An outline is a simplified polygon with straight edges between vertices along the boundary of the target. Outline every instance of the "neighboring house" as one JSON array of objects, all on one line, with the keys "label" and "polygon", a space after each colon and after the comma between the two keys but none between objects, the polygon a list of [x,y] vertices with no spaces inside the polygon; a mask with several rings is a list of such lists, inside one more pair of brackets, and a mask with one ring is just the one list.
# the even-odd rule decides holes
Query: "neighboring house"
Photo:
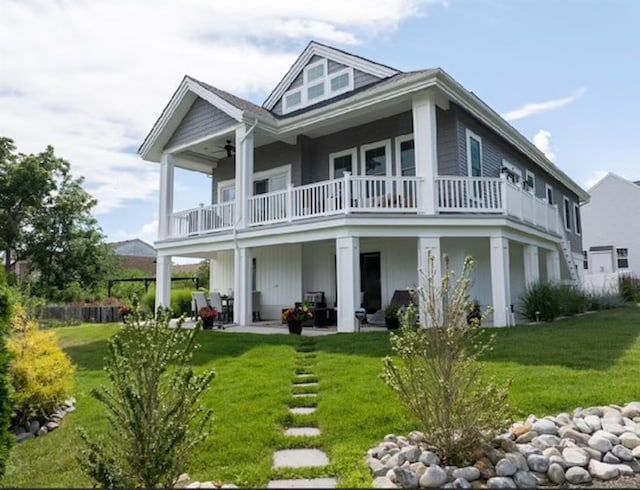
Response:
[{"label": "neighboring house", "polygon": [[[281,309],[303,299],[307,292],[323,292],[326,304],[337,308],[338,331],[356,331],[358,324],[353,313],[362,303],[370,314],[389,303],[394,291],[426,284],[417,267],[424,269],[428,251],[436,255],[439,270],[441,253],[448,253],[454,270],[459,271],[466,254],[477,259],[472,296],[483,305],[494,305],[493,324],[502,327],[510,322],[510,306],[518,301],[527,284],[541,279],[578,281],[576,263],[582,256],[579,206],[589,195],[487,105],[440,69],[405,72],[311,41],[261,107],[186,75],[140,148],[142,159],[160,163],[160,199],[157,277],[157,304],[168,305],[172,255],[211,259],[211,288],[234,291],[234,321],[242,325],[252,321],[252,290],[260,291],[260,317],[278,319]],[[188,210],[173,210],[174,167],[202,173],[212,178],[211,204]]]},{"label": "neighboring house", "polygon": [[581,209],[583,217],[583,268],[585,272],[586,284],[596,289],[611,286],[617,287],[618,274],[629,274],[640,275],[640,203],[640,181],[633,182],[609,172],[589,190],[591,198],[589,202],[584,204]]},{"label": "neighboring house", "polygon": [[113,242],[108,244],[113,248],[115,254],[118,258],[123,268],[129,270],[140,270],[152,276],[156,273],[156,249],[151,245],[139,239],[133,239],[119,242]]}]

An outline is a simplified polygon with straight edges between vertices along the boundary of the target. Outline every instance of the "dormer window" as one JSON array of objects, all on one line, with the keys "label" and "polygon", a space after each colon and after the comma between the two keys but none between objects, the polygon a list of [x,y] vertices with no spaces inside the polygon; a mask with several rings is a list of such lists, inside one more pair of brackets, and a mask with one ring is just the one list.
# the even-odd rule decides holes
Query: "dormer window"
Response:
[{"label": "dormer window", "polygon": [[350,67],[345,67],[335,70],[337,64],[333,64],[333,72],[329,73],[330,66],[327,59],[321,59],[321,60],[311,63],[304,68],[302,76],[302,85],[286,92],[283,96],[283,114],[294,111],[352,90],[354,87],[354,70]]}]

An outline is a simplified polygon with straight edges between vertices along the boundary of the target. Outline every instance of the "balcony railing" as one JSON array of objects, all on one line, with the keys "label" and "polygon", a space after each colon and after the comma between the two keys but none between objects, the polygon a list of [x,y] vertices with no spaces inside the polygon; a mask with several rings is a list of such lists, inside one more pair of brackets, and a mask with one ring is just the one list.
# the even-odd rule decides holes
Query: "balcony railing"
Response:
[{"label": "balcony railing", "polygon": [[[424,184],[424,179],[417,177],[357,176],[346,175],[344,178],[314,183],[250,197],[247,204],[247,226],[252,227],[342,214],[361,213],[401,213],[418,214],[423,209],[424,199],[433,197]],[[500,178],[442,176],[435,179],[435,198],[436,214],[467,213],[508,215],[557,234],[561,231],[557,208],[520,187]],[[170,216],[170,237],[183,237],[233,229],[237,221],[235,202],[229,202],[177,212]]]}]

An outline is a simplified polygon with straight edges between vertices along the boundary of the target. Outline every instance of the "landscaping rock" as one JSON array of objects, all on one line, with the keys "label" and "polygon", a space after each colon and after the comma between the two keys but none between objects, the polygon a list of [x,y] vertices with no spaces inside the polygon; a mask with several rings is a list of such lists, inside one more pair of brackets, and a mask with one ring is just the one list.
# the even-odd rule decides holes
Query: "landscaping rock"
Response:
[{"label": "landscaping rock", "polygon": [[537,432],[539,434],[545,434],[558,435],[558,428],[554,423],[550,421],[545,419],[541,419],[532,424],[532,430]]},{"label": "landscaping rock", "polygon": [[556,463],[552,463],[549,467],[547,474],[550,481],[556,485],[560,485],[564,483],[565,479],[565,474],[564,470],[560,464]]},{"label": "landscaping rock", "polygon": [[218,488],[213,482],[209,481],[204,481],[206,482],[202,482],[199,487],[201,489],[211,489]]},{"label": "landscaping rock", "polygon": [[600,452],[594,449],[587,446],[580,448],[582,449],[589,454],[590,458],[595,459],[599,461],[602,461],[603,454]]},{"label": "landscaping rock", "polygon": [[421,455],[419,456],[418,460],[426,466],[435,465],[439,465],[440,461],[440,458],[434,452],[428,451],[422,451]]},{"label": "landscaping rock", "polygon": [[611,433],[617,436],[625,432],[625,428],[622,424],[622,419],[619,423],[616,419],[603,418],[601,421],[603,430]]},{"label": "landscaping rock", "polygon": [[37,437],[41,437],[46,435],[48,433],[48,429],[45,427],[40,427],[40,428],[37,433]]},{"label": "landscaping rock", "polygon": [[533,446],[543,450],[551,447],[555,447],[559,445],[561,440],[558,436],[547,434],[543,434],[533,439],[531,443]]},{"label": "landscaping rock", "polygon": [[516,443],[513,440],[509,439],[502,439],[500,442],[500,446],[502,450],[506,453],[516,452],[518,451],[518,447]]},{"label": "landscaping rock", "polygon": [[373,457],[367,458],[367,463],[372,472],[374,476],[384,476],[389,469],[378,459]]},{"label": "landscaping rock", "polygon": [[512,462],[519,470],[528,471],[529,469],[526,459],[521,453],[517,452],[518,453],[506,453],[505,458]]},{"label": "landscaping rock", "polygon": [[622,445],[617,445],[615,446],[614,446],[611,452],[618,458],[623,461],[630,461],[634,459],[633,455],[630,449],[627,448]]},{"label": "landscaping rock", "polygon": [[501,476],[510,477],[515,474],[518,470],[517,466],[507,459],[503,458],[496,463],[495,470],[497,476]]},{"label": "landscaping rock", "polygon": [[411,471],[404,468],[394,468],[395,477],[395,481],[403,488],[407,488],[411,489],[418,488],[420,479],[416,474]]},{"label": "landscaping rock", "polygon": [[37,434],[41,426],[40,422],[38,420],[34,420],[32,421],[31,421],[28,428],[28,432],[30,432],[35,435],[36,434]]},{"label": "landscaping rock", "polygon": [[583,433],[588,434],[592,433],[593,431],[583,418],[575,418],[574,417],[573,422],[578,430]]},{"label": "landscaping rock", "polygon": [[575,466],[568,469],[565,474],[565,477],[568,482],[574,484],[582,484],[591,483],[592,479],[590,473],[585,469],[581,467]]},{"label": "landscaping rock", "polygon": [[29,432],[23,432],[23,433],[16,435],[16,438],[18,443],[23,442],[27,440],[35,438],[35,436],[33,433]]},{"label": "landscaping rock", "polygon": [[438,488],[445,484],[447,480],[447,475],[445,470],[434,464],[429,466],[423,475],[419,478],[419,486],[426,488]]},{"label": "landscaping rock", "polygon": [[619,474],[619,469],[614,465],[591,460],[589,463],[589,471],[592,477],[602,480],[610,480],[617,477]]},{"label": "landscaping rock", "polygon": [[610,464],[616,464],[621,463],[621,460],[610,452],[607,452],[603,457],[602,462]]},{"label": "landscaping rock", "polygon": [[578,431],[571,428],[566,428],[562,427],[559,432],[562,438],[566,438],[574,440],[576,443],[580,443],[587,444],[590,437],[590,435]]},{"label": "landscaping rock", "polygon": [[495,476],[495,469],[492,463],[485,457],[478,459],[474,465],[480,472],[481,476],[485,480]]},{"label": "landscaping rock", "polygon": [[632,432],[625,432],[619,436],[620,443],[627,448],[632,450],[640,445],[640,437]]},{"label": "landscaping rock", "polygon": [[451,483],[452,487],[450,488],[466,490],[473,488],[470,482],[463,478],[458,478]]},{"label": "landscaping rock", "polygon": [[603,430],[599,430],[592,434],[596,436],[602,437],[608,440],[613,444],[611,445],[616,445],[620,443],[619,438],[615,435],[607,431]]},{"label": "landscaping rock", "polygon": [[542,473],[546,473],[549,467],[550,463],[548,458],[542,455],[532,454],[527,457],[527,462],[531,470]]},{"label": "landscaping rock", "polygon": [[591,447],[602,453],[606,453],[610,451],[613,447],[611,441],[600,436],[594,435],[589,439],[588,443],[589,447]]},{"label": "landscaping rock", "polygon": [[617,464],[616,467],[617,468],[619,472],[619,476],[630,476],[634,474],[634,472],[631,468],[631,467],[626,464]]},{"label": "landscaping rock", "polygon": [[490,489],[514,489],[518,488],[516,484],[512,478],[508,477],[492,477],[487,482],[487,487]]},{"label": "landscaping rock", "polygon": [[416,446],[409,446],[403,447],[400,453],[406,461],[413,463],[418,461],[420,457],[422,452],[420,448]]},{"label": "landscaping rock", "polygon": [[382,476],[384,477],[376,477],[373,482],[373,488],[398,488],[389,478]]},{"label": "landscaping rock", "polygon": [[568,467],[579,466],[587,466],[590,458],[589,456],[583,449],[575,447],[571,447],[569,448],[565,448],[562,452],[562,456]]},{"label": "landscaping rock", "polygon": [[529,443],[535,438],[539,436],[538,432],[534,431],[529,431],[516,438],[516,443],[519,444],[524,444]]},{"label": "landscaping rock", "polygon": [[591,430],[591,432],[594,432],[601,429],[602,428],[601,424],[600,417],[599,417],[595,415],[588,415],[584,417],[584,420]]},{"label": "landscaping rock", "polygon": [[186,488],[190,481],[190,475],[186,473],[182,473],[176,480],[173,485],[173,488]]},{"label": "landscaping rock", "polygon": [[525,424],[515,423],[517,424],[513,424],[510,430],[511,432],[516,438],[530,431],[531,431],[531,427],[529,424]]},{"label": "landscaping rock", "polygon": [[469,466],[467,467],[455,469],[452,473],[453,478],[457,480],[458,479],[463,479],[467,481],[467,482],[471,482],[480,479],[480,473],[479,469],[473,466]]},{"label": "landscaping rock", "polygon": [[536,479],[529,471],[525,471],[519,470],[521,471],[516,472],[513,478],[514,482],[518,488],[535,488],[537,483]]}]

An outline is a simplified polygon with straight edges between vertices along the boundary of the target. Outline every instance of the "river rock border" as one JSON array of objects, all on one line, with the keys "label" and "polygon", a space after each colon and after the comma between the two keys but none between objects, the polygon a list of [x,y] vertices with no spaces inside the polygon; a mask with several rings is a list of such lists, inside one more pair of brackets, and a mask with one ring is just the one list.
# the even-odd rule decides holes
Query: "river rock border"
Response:
[{"label": "river rock border", "polygon": [[189,474],[183,472],[174,483],[172,488],[179,489],[236,489],[240,487],[232,484],[222,484],[221,482],[209,481],[200,482],[198,481],[191,481]]},{"label": "river rock border", "polygon": [[631,402],[623,406],[614,405],[575,409],[572,414],[564,413],[539,419],[531,414],[524,422],[513,424],[509,430],[481,448],[474,464],[464,467],[444,466],[435,452],[428,446],[423,432],[413,431],[407,437],[388,434],[383,442],[368,451],[367,463],[373,474],[375,488],[488,488],[492,489],[529,488],[548,485],[561,485],[567,483],[578,485],[590,484],[640,473],[640,402]]},{"label": "river rock border", "polygon": [[61,420],[68,414],[76,411],[76,401],[74,397],[67,400],[50,415],[41,420],[33,420],[24,426],[15,426],[10,429],[14,434],[18,443],[37,437],[42,437],[59,428]]}]

